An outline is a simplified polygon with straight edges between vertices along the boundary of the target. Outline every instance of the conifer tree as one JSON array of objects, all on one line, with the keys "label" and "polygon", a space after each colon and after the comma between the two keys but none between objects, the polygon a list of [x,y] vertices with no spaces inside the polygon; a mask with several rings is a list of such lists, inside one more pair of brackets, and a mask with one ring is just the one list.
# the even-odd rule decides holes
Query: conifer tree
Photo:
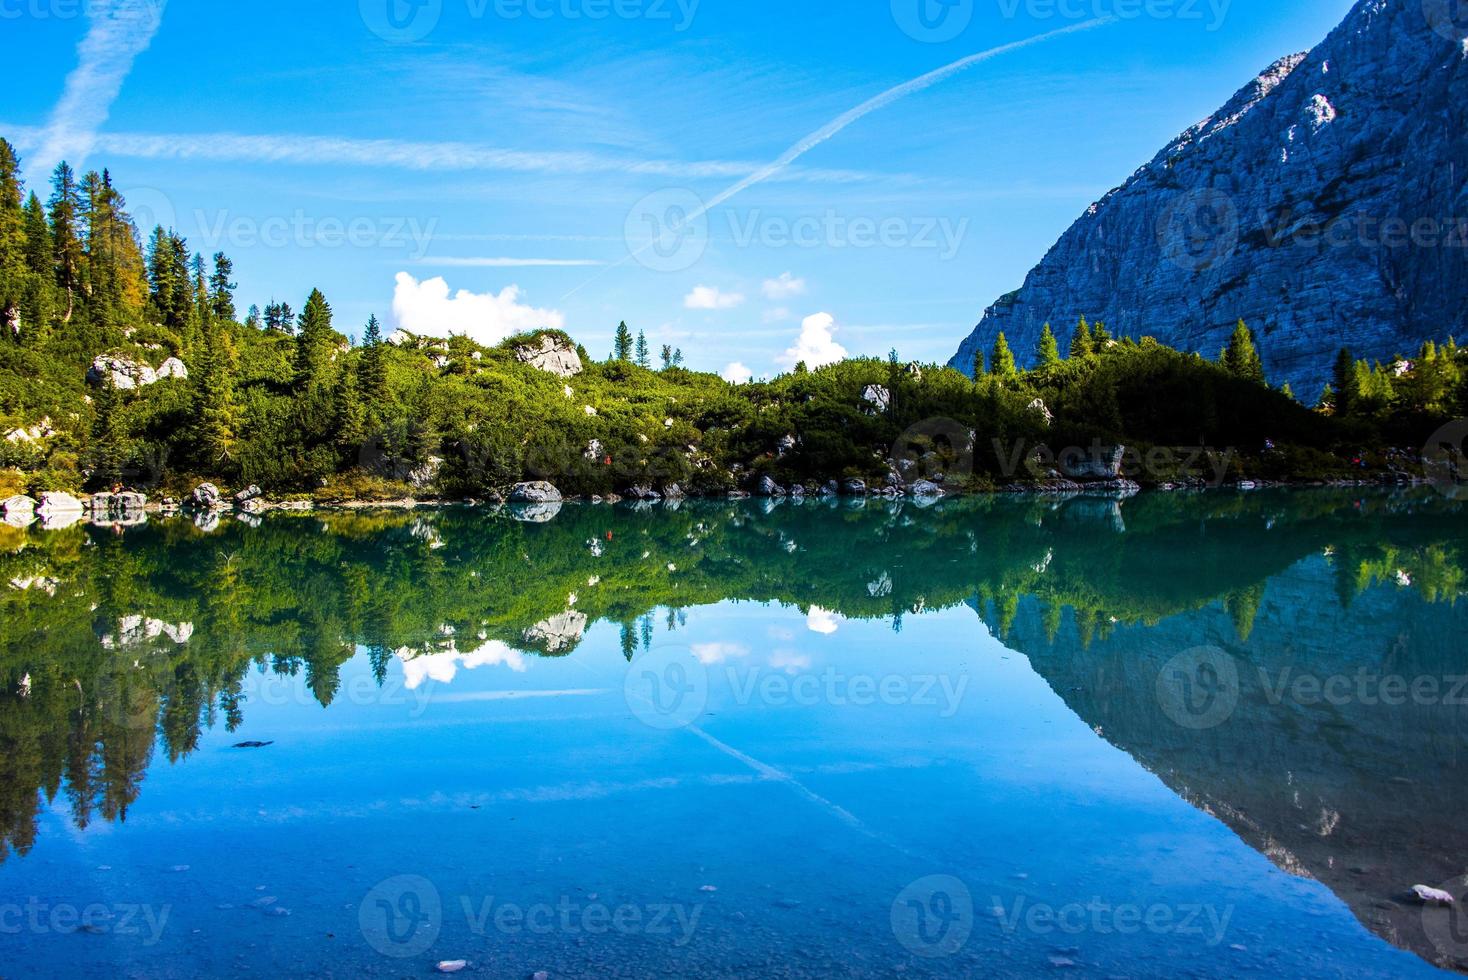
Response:
[{"label": "conifer tree", "polygon": [[79,227],[80,197],[74,170],[64,161],[56,166],[52,180],[53,193],[48,206],[48,217],[51,231],[53,266],[57,285],[66,295],[63,322],[69,322],[74,314],[84,275],[84,251]]},{"label": "conifer tree", "polygon": [[650,349],[644,332],[639,331],[636,343],[636,361],[639,366],[645,368],[651,368],[651,362]]},{"label": "conifer tree", "polygon": [[673,355],[673,348],[669,345],[663,345],[660,353],[663,371],[672,367]]},{"label": "conifer tree", "polygon": [[1339,417],[1347,417],[1355,412],[1360,391],[1356,373],[1356,364],[1353,353],[1347,348],[1342,348],[1338,353],[1334,366],[1331,386],[1334,396],[1333,400],[1334,414]]},{"label": "conifer tree", "polygon": [[1038,347],[1038,354],[1040,368],[1048,368],[1059,364],[1061,360],[1057,341],[1049,323],[1044,324]]},{"label": "conifer tree", "polygon": [[373,314],[365,326],[363,341],[363,348],[359,364],[359,388],[368,419],[380,419],[385,410],[388,396],[384,349],[379,322]]},{"label": "conifer tree", "polygon": [[212,315],[216,320],[228,323],[234,321],[236,316],[234,301],[234,294],[237,284],[231,281],[233,273],[233,262],[221,251],[213,256],[213,271],[208,284],[208,292]]},{"label": "conifer tree", "polygon": [[614,343],[613,359],[617,361],[631,361],[634,353],[634,342],[630,330],[624,320],[619,325],[616,331]]},{"label": "conifer tree", "polygon": [[991,373],[1001,380],[1010,380],[1018,375],[1015,358],[1004,333],[1000,332],[997,337],[991,357]]},{"label": "conifer tree", "polygon": [[1070,344],[1069,355],[1071,359],[1083,358],[1093,353],[1094,349],[1091,328],[1086,318],[1082,315]]},{"label": "conifer tree", "polygon": [[1237,325],[1224,352],[1222,359],[1225,368],[1233,376],[1261,384],[1265,384],[1265,375],[1261,358],[1258,352],[1252,332],[1241,319]]},{"label": "conifer tree", "polygon": [[233,468],[239,415],[236,393],[238,359],[229,325],[221,325],[209,338],[198,386],[194,440],[199,459],[214,472],[227,472]]},{"label": "conifer tree", "polygon": [[299,320],[299,330],[296,340],[295,367],[295,383],[297,391],[308,391],[324,383],[327,379],[331,364],[334,342],[334,332],[332,328],[332,311],[320,289],[313,289]]}]

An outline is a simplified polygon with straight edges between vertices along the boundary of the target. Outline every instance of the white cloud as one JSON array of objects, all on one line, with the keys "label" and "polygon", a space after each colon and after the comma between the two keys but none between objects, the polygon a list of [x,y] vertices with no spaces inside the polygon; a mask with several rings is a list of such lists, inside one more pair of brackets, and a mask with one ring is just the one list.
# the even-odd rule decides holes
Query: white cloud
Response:
[{"label": "white cloud", "polygon": [[691,649],[696,659],[704,666],[713,666],[732,659],[740,659],[748,656],[749,652],[747,648],[741,645],[728,643],[694,644]]},{"label": "white cloud", "polygon": [[691,310],[722,310],[736,308],[744,303],[745,297],[738,293],[726,293],[715,287],[697,285],[684,300],[684,307]]},{"label": "white cloud", "polygon": [[31,165],[40,172],[41,179],[32,183],[42,185],[51,168],[65,158],[79,171],[96,143],[98,130],[105,122],[136,57],[148,49],[160,25],[167,0],[96,0],[86,5],[90,21],[87,33],[77,47],[78,63],[66,79],[63,95],[54,108],[45,130],[41,132]]},{"label": "white cloud", "polygon": [[763,315],[763,322],[767,323],[775,323],[789,321],[794,317],[792,313],[787,307],[777,307],[766,311]]},{"label": "white cloud", "polygon": [[471,670],[486,666],[503,665],[518,673],[526,673],[527,663],[525,655],[498,641],[491,641],[476,651],[460,652],[451,644],[447,651],[419,656],[410,649],[398,650],[397,656],[403,664],[404,685],[407,690],[416,690],[429,680],[446,685],[452,682],[460,669]]},{"label": "white cloud", "polygon": [[442,277],[419,281],[406,271],[397,274],[392,309],[398,327],[418,335],[444,337],[451,333],[463,334],[482,344],[493,345],[514,334],[537,329],[564,329],[566,319],[559,311],[533,308],[520,303],[521,289],[514,285],[505,287],[498,295],[491,293],[477,294],[465,289],[451,294],[447,282]]},{"label": "white cloud", "polygon": [[823,635],[832,635],[839,631],[839,621],[836,614],[820,607],[812,607],[808,613],[807,626],[810,631]]},{"label": "white cloud", "polygon": [[[121,158],[327,166],[345,166],[412,171],[507,172],[561,175],[611,174],[680,180],[729,178],[747,173],[757,165],[748,161],[696,161],[650,160],[575,151],[510,149],[471,143],[323,137],[295,134],[108,132],[90,136],[95,150],[112,158]],[[820,184],[845,184],[912,179],[848,170],[816,168],[791,168],[769,179]],[[47,140],[45,129],[8,123],[0,125],[18,149],[30,155]]]},{"label": "white cloud", "polygon": [[845,359],[849,352],[833,339],[838,328],[834,317],[828,313],[817,313],[804,319],[800,333],[794,345],[776,360],[787,369],[793,368],[799,363],[804,362],[808,368],[813,369]]},{"label": "white cloud", "polygon": [[775,279],[765,280],[762,286],[763,296],[773,301],[779,301],[802,295],[806,292],[807,284],[803,278],[798,278],[789,272],[785,272]]},{"label": "white cloud", "polygon": [[733,384],[745,384],[753,379],[753,373],[750,368],[739,362],[734,362],[726,366],[721,375],[724,380]]}]

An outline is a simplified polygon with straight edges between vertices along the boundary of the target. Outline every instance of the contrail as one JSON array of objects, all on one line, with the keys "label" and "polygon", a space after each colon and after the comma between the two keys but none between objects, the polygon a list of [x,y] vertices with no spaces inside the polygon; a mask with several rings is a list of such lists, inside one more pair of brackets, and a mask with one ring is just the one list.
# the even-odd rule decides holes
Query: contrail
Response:
[{"label": "contrail", "polygon": [[[927,89],[971,67],[998,57],[1066,35],[1092,30],[1116,22],[1117,16],[1105,16],[986,50],[966,57],[887,90],[839,116],[797,142],[773,161],[744,178],[699,207],[685,219],[685,224],[701,219],[710,211],[744,191],[777,175],[803,156],[865,117],[909,96]],[[623,264],[658,244],[655,238],[562,296],[562,302],[599,278],[606,272]]]},{"label": "contrail", "polygon": [[167,0],[94,0],[88,6],[90,21],[88,32],[78,46],[78,63],[66,79],[63,94],[54,108],[32,164],[32,186],[45,181],[54,165],[67,158],[78,169],[93,149],[98,129],[104,124],[136,57],[149,47],[161,23]]}]

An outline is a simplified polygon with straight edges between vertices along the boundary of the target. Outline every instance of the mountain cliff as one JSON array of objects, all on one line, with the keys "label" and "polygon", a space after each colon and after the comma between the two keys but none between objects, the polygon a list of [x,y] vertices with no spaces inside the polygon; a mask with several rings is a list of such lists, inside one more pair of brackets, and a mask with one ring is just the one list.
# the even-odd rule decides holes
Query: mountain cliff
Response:
[{"label": "mountain cliff", "polygon": [[976,352],[989,350],[1002,331],[1024,364],[1032,363],[1043,324],[1051,322],[1063,345],[1080,316],[1104,322],[1113,334],[1152,337],[1177,348],[1216,357],[1239,318],[1254,327],[1272,382],[1289,382],[1302,400],[1313,402],[1328,379],[1335,352],[1347,345],[1360,357],[1383,359],[1414,353],[1422,341],[1462,331],[1468,320],[1468,20],[1451,0],[1361,0],[1319,48],[1277,61],[1214,114],[1182,134],[1123,184],[1088,209],[1028,276],[1022,287],[992,305],[950,363],[971,373]]}]

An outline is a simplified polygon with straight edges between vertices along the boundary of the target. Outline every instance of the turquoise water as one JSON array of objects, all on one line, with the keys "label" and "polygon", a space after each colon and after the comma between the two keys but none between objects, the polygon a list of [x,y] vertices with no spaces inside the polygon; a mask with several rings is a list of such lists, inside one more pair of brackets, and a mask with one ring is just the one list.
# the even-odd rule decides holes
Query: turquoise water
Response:
[{"label": "turquoise water", "polygon": [[619,508],[568,505],[554,516],[477,510],[273,516],[254,527],[228,520],[209,534],[180,519],[131,529],[5,530],[0,539],[0,834],[0,975],[153,977],[319,975],[427,976],[440,961],[467,960],[466,975],[513,977],[790,976],[1419,976],[1468,958],[1468,929],[1409,896],[1417,883],[1465,892],[1462,762],[1468,748],[1463,514],[1433,495],[1323,492],[964,501],[935,504],[745,503]]}]

